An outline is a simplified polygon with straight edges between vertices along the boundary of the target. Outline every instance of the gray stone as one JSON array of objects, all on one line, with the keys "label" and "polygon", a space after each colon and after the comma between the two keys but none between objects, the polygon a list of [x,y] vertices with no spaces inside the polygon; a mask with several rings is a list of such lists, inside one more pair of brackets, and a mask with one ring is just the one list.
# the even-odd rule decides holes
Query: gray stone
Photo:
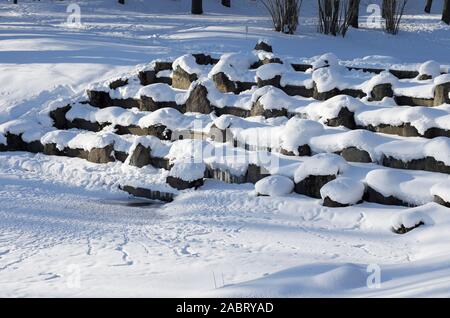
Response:
[{"label": "gray stone", "polygon": [[116,89],[120,87],[126,86],[128,83],[128,79],[119,79],[112,81],[109,85],[110,89]]},{"label": "gray stone", "polygon": [[382,165],[387,167],[399,169],[418,170],[426,171],[443,173],[450,174],[450,167],[446,165],[443,161],[438,161],[432,157],[427,157],[420,159],[416,159],[404,162],[405,161],[388,156],[384,156],[382,160]]},{"label": "gray stone", "polygon": [[384,196],[380,193],[369,186],[367,186],[366,189],[364,196],[364,200],[368,202],[379,203],[377,204],[388,205],[393,205],[400,206],[413,207],[414,205],[397,198],[393,196],[386,197]]},{"label": "gray stone", "polygon": [[359,148],[353,147],[348,147],[344,149],[339,153],[338,154],[343,157],[346,161],[351,162],[355,162],[368,163],[372,162],[370,155],[367,151],[358,149]]},{"label": "gray stone", "polygon": [[295,185],[294,191],[299,194],[305,195],[314,198],[321,199],[320,189],[327,183],[337,178],[335,175],[317,176],[311,175],[297,183]]},{"label": "gray stone", "polygon": [[444,199],[439,196],[435,195],[434,198],[434,202],[435,202],[448,208],[450,208],[450,202],[445,201]]},{"label": "gray stone", "polygon": [[406,227],[402,224],[397,228],[392,227],[392,231],[397,234],[405,234],[425,224],[423,221],[420,221],[420,222],[416,224],[412,227]]},{"label": "gray stone", "polygon": [[187,100],[186,105],[186,112],[196,112],[204,114],[208,114],[212,112],[211,102],[208,99],[208,93],[207,89],[203,85],[199,84],[192,90]]},{"label": "gray stone", "polygon": [[141,85],[146,86],[152,84],[156,82],[156,73],[154,70],[151,70],[147,71],[141,71],[138,73],[138,77]]},{"label": "gray stone", "polygon": [[151,149],[148,147],[146,147],[139,143],[135,148],[133,152],[130,156],[129,164],[140,168],[148,165],[151,164],[151,157],[150,152],[151,154]]},{"label": "gray stone", "polygon": [[280,85],[281,77],[282,76],[278,75],[274,77],[274,78],[266,80],[263,80],[259,78],[257,78],[257,86],[261,88],[261,87],[268,86],[273,86],[279,88],[281,88],[281,83]]},{"label": "gray stone", "polygon": [[175,196],[173,193],[157,191],[152,191],[154,190],[124,185],[126,186],[120,186],[119,188],[124,191],[132,195],[137,197],[141,197],[153,200],[158,200],[166,202],[171,202],[173,201]]},{"label": "gray stone", "polygon": [[187,181],[171,176],[166,177],[166,182],[172,187],[179,190],[183,190],[187,189],[194,188],[196,189],[204,184],[204,182],[203,178],[201,179],[196,180],[192,181]]},{"label": "gray stone", "polygon": [[433,97],[433,99],[419,98],[408,96],[394,96],[394,99],[397,105],[402,106],[426,106],[430,107],[435,106],[435,101]]},{"label": "gray stone", "polygon": [[183,89],[189,89],[189,88],[191,84],[192,83],[198,79],[198,76],[195,74],[190,74],[185,71],[181,67],[177,66],[177,68],[173,71],[172,80],[172,85],[174,88]]},{"label": "gray stone", "polygon": [[159,124],[143,128],[135,125],[125,126],[121,126],[119,125],[115,127],[117,131],[115,132],[119,135],[124,135],[129,134],[141,136],[153,136],[157,137],[162,140],[171,140],[172,136],[172,131],[164,125]]},{"label": "gray stone", "polygon": [[347,128],[352,130],[356,128],[356,124],[354,118],[354,113],[350,111],[349,111],[347,107],[343,107],[339,112],[337,117],[336,118],[328,119],[326,124],[331,127],[336,127],[343,126]]},{"label": "gray stone", "polygon": [[104,108],[108,107],[113,106],[113,102],[108,92],[99,91],[91,90],[87,90],[87,94],[89,99],[89,104],[95,107],[100,108]]},{"label": "gray stone", "polygon": [[103,148],[94,148],[89,151],[86,159],[91,162],[96,163],[104,163],[113,162],[116,160],[115,159],[113,155],[114,148],[113,150],[113,145],[109,145]]},{"label": "gray stone", "polygon": [[435,86],[434,97],[434,106],[438,106],[446,103],[450,105],[450,99],[449,95],[450,91],[450,81],[449,83],[445,83],[440,85]]},{"label": "gray stone", "polygon": [[281,87],[281,88],[287,95],[294,96],[300,96],[309,98],[314,96],[314,89],[309,89],[304,86],[300,86],[288,85],[284,86],[286,87]]},{"label": "gray stone", "polygon": [[50,111],[49,116],[52,118],[54,127],[60,129],[67,129],[68,127],[68,121],[65,116],[66,116],[67,112],[71,109],[71,105],[69,105]]},{"label": "gray stone", "polygon": [[388,97],[392,98],[394,96],[394,92],[390,83],[384,83],[386,84],[381,84],[374,86],[371,92],[371,96],[370,100],[375,101],[380,101],[384,99],[382,98]]},{"label": "gray stone", "polygon": [[221,72],[218,73],[213,75],[213,80],[218,90],[223,93],[230,93],[228,92],[236,93],[237,91],[237,86],[235,82],[231,81],[225,73]]},{"label": "gray stone", "polygon": [[386,134],[390,134],[395,135],[407,137],[414,137],[421,136],[417,129],[409,123],[404,123],[403,125],[397,126],[393,126],[385,124],[381,124],[377,126],[374,126],[370,125],[364,128],[371,131],[378,132]]},{"label": "gray stone", "polygon": [[246,174],[246,182],[255,184],[255,183],[264,178],[270,175],[270,173],[265,169],[264,168],[254,164],[249,164]]},{"label": "gray stone", "polygon": [[351,206],[348,204],[344,204],[334,201],[328,197],[326,197],[323,201],[323,206],[334,208],[338,208]]},{"label": "gray stone", "polygon": [[287,109],[284,108],[280,109],[264,109],[263,105],[261,103],[259,98],[253,105],[250,112],[250,116],[262,116],[266,118],[270,118],[277,117],[287,116]]},{"label": "gray stone", "polygon": [[[298,147],[298,156],[311,156],[311,149],[309,145],[305,144]],[[286,149],[281,148],[280,153],[284,155],[291,156],[296,156],[296,154],[294,152],[285,150]]]}]

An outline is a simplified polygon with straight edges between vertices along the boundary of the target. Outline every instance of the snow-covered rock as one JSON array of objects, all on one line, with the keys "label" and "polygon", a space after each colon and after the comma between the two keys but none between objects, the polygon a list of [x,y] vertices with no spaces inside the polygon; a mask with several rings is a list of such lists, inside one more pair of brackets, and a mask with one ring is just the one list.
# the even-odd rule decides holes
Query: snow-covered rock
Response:
[{"label": "snow-covered rock", "polygon": [[423,76],[428,77],[424,79],[432,78],[435,78],[441,75],[440,66],[440,64],[434,61],[430,60],[420,65],[419,70],[419,76]]},{"label": "snow-covered rock", "polygon": [[219,62],[213,67],[208,76],[211,78],[216,74],[220,73],[224,73],[231,81],[248,82],[255,82],[255,75],[256,75],[254,71],[249,71],[250,67],[255,63],[259,61],[257,57],[253,54],[232,53],[228,53],[221,56]]},{"label": "snow-covered rock", "polygon": [[392,229],[395,233],[400,234],[404,234],[420,226],[425,225],[429,225],[433,223],[432,219],[426,214],[422,212],[413,210],[406,210],[408,211],[401,212],[393,217],[392,216],[391,223]]},{"label": "snow-covered rock", "polygon": [[306,159],[299,167],[295,172],[294,177],[295,184],[303,180],[309,176],[336,176],[344,172],[349,166],[347,162],[340,156],[335,154],[318,154],[314,156]]},{"label": "snow-covered rock", "polygon": [[169,85],[162,83],[154,83],[156,84],[151,84],[143,87],[138,91],[137,96],[144,96],[152,98],[156,102],[169,102],[173,101],[180,105],[185,103],[189,95],[184,91],[179,89],[173,88]]},{"label": "snow-covered rock", "polygon": [[273,175],[262,179],[255,184],[255,189],[258,195],[275,196],[280,196],[288,194],[292,192],[294,188],[294,182],[289,178],[284,176],[278,175]]},{"label": "snow-covered rock", "polygon": [[358,99],[350,96],[344,95],[339,95],[322,102],[311,103],[302,110],[307,114],[308,118],[318,121],[325,122],[330,119],[333,119],[337,117],[342,109],[346,108],[349,112],[355,112],[359,110],[367,108],[367,106]]},{"label": "snow-covered rock", "polygon": [[340,177],[336,179],[331,181],[323,186],[320,190],[321,197],[324,201],[324,205],[333,207],[340,206],[344,206],[353,205],[361,201],[363,197],[365,188],[364,184],[361,181],[346,177]]},{"label": "snow-covered rock", "polygon": [[205,173],[206,165],[202,162],[178,162],[174,164],[169,173],[169,176],[180,179],[184,181],[188,181],[189,182],[201,179],[203,179]]},{"label": "snow-covered rock", "polygon": [[299,147],[309,145],[310,140],[312,137],[320,135],[324,130],[323,125],[315,121],[310,120],[302,119],[298,117],[292,117],[286,124],[283,129],[283,132],[281,136],[281,147],[285,150],[294,153],[295,155],[299,155]]},{"label": "snow-covered rock", "polygon": [[434,201],[440,204],[442,204],[450,208],[450,179],[439,183],[435,185],[430,189],[430,193],[434,196]]}]

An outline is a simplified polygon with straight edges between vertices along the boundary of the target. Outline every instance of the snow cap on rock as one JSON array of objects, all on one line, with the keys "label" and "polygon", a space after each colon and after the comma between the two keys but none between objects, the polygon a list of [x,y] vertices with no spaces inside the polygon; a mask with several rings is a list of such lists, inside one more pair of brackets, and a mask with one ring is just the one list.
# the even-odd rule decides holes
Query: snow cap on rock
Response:
[{"label": "snow cap on rock", "polygon": [[255,189],[258,195],[276,196],[280,196],[288,194],[292,192],[294,188],[294,182],[289,178],[284,176],[278,175],[273,175],[264,178],[260,180],[255,184]]},{"label": "snow cap on rock", "polygon": [[296,170],[294,176],[294,181],[297,183],[312,175],[317,176],[338,175],[344,172],[348,168],[348,164],[341,156],[334,154],[329,154],[326,153],[322,154],[318,154],[305,160]]}]

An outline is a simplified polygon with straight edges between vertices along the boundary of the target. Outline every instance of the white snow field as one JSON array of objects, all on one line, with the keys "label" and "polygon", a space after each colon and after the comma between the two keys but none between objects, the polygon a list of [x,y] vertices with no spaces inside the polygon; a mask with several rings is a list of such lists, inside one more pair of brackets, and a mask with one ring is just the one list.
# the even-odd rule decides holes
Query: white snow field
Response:
[{"label": "white snow field", "polygon": [[[448,136],[430,137],[425,134],[431,129],[450,131],[450,104],[426,107],[397,106],[391,97],[378,102],[339,95],[326,101],[287,95],[280,89],[269,87],[248,90],[238,95],[218,92],[210,78],[222,70],[233,80],[269,79],[281,74],[283,84],[311,86],[315,80],[324,91],[333,88],[357,88],[369,93],[376,84],[391,83],[394,93],[426,99],[432,97],[435,85],[448,82],[448,75],[438,75],[450,71],[450,27],[440,21],[441,1],[435,1],[431,15],[422,14],[423,1],[410,1],[400,35],[389,36],[365,23],[367,4],[381,2],[362,0],[361,29],[350,29],[346,38],[317,35],[313,1],[304,1],[297,35],[283,35],[271,31],[270,22],[261,4],[252,0],[232,1],[232,9],[223,8],[218,0],[204,0],[204,16],[189,15],[189,0],[128,0],[124,7],[111,0],[59,1],[19,1],[18,6],[3,0],[0,7],[0,149],[9,142],[6,134],[21,134],[23,141],[55,145],[60,152],[68,147],[88,151],[113,144],[115,152],[134,152],[140,144],[151,149],[151,155],[175,163],[173,170],[130,166],[131,159],[98,164],[82,159],[14,151],[0,151],[0,296],[5,297],[237,297],[450,297],[450,209],[432,200],[450,201],[450,174],[430,171],[400,170],[382,163],[384,157],[405,160],[432,158],[450,167],[450,142]],[[198,189],[177,190],[166,184],[166,177],[176,177],[188,182],[202,179],[206,165],[186,163],[196,144],[244,155],[259,153],[205,140],[160,140],[153,136],[118,135],[107,125],[100,133],[78,129],[60,130],[49,124],[48,112],[69,101],[72,107],[65,116],[67,120],[136,127],[142,130],[160,123],[173,130],[229,129],[235,140],[248,142],[250,146],[274,149],[270,156],[279,160],[280,167],[266,167],[272,176],[256,183],[231,184],[208,178]],[[200,82],[208,88],[208,98],[219,108],[232,105],[248,112],[258,99],[264,111],[282,111],[281,103],[296,118],[274,118],[182,113],[172,107],[151,111],[113,107],[101,109],[81,103],[86,87],[109,93],[111,98],[149,97],[158,102],[185,103],[193,87],[183,91],[162,83],[143,86],[129,74],[151,67],[151,60],[178,61],[171,65],[202,76]],[[350,206],[334,208],[324,206],[322,200],[291,192],[293,185],[311,176],[340,175],[321,190],[321,195]],[[385,73],[376,76],[343,70],[345,65],[416,70],[433,76],[428,81],[400,80]],[[245,72],[255,60],[276,56],[288,61],[311,63],[316,67],[327,61],[331,67],[313,72],[295,73],[284,65],[270,64]],[[123,184],[146,187],[176,195],[174,201],[166,203],[136,198],[119,189]],[[370,187],[387,197],[392,195],[416,207],[359,202],[365,187]],[[370,131],[367,126],[409,124],[418,132],[414,137]],[[355,123],[365,129],[350,130],[345,127],[330,127],[329,122],[345,107],[354,113]],[[209,167],[228,169],[238,175],[249,167],[214,155],[204,160]],[[366,151],[370,162],[347,162],[335,153],[350,146]],[[75,3],[81,6],[81,25],[66,25],[68,3]],[[197,64],[191,53],[205,53],[221,60],[214,66]],[[262,38],[272,44],[275,55],[252,51],[257,41]],[[110,90],[110,79],[129,79],[128,85]],[[302,157],[298,150],[307,144],[314,156]],[[171,78],[172,70],[162,70],[157,77]],[[197,128],[192,122],[200,118],[205,124]],[[279,154],[280,148],[293,154],[289,156]]]}]

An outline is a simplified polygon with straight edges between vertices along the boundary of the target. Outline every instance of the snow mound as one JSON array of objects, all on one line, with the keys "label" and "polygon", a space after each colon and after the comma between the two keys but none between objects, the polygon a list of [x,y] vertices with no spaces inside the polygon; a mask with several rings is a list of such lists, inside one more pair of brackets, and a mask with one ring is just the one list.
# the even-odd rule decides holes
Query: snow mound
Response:
[{"label": "snow mound", "polygon": [[336,179],[331,181],[326,184],[321,188],[320,192],[322,199],[328,198],[335,202],[351,205],[358,203],[362,198],[364,193],[365,187],[361,181],[350,178],[344,177],[340,177]]},{"label": "snow mound", "polygon": [[149,127],[155,125],[163,124],[170,129],[179,127],[181,123],[185,120],[185,116],[177,110],[173,108],[168,107],[166,108],[159,109],[141,118],[137,124],[141,127]]},{"label": "snow mound", "polygon": [[365,181],[367,185],[384,196],[388,197],[392,196],[413,205],[422,205],[433,201],[433,197],[430,193],[429,189],[446,178],[446,175],[433,174],[420,171],[403,171],[392,169],[377,169],[369,172],[366,177]]},{"label": "snow mound", "polygon": [[200,163],[194,162],[176,162],[172,168],[169,173],[169,176],[183,180],[189,182],[201,179],[204,177],[206,168],[205,164],[201,162]]},{"label": "snow mound", "polygon": [[331,152],[329,153],[339,152],[347,148],[352,147],[365,151],[369,154],[372,161],[376,161],[380,159],[382,154],[377,148],[380,145],[393,140],[391,137],[384,135],[374,133],[366,130],[359,129],[338,133],[320,135],[311,138],[310,143],[311,149],[315,152]]},{"label": "snow mound", "polygon": [[293,98],[289,96],[282,90],[278,88],[271,86],[265,86],[254,91],[252,95],[252,102],[258,101],[262,105],[265,110],[274,110],[289,109],[293,107],[294,103]]},{"label": "snow mound", "polygon": [[361,88],[366,94],[370,94],[375,86],[382,84],[391,84],[394,88],[398,82],[398,79],[388,71],[384,71],[374,76],[370,79],[361,85]]},{"label": "snow mound", "polygon": [[450,129],[449,112],[448,106],[440,106],[431,108],[418,106],[415,107],[401,106],[399,107],[383,107],[360,112],[356,114],[355,119],[358,124],[365,126],[371,125],[376,126],[383,124],[394,126],[400,126],[406,123],[409,123],[416,128],[419,133],[424,134],[429,128],[438,127],[436,128]]},{"label": "snow mound", "polygon": [[439,85],[447,83],[450,83],[450,74],[442,74],[434,79],[434,85]]},{"label": "snow mound", "polygon": [[261,195],[274,196],[280,196],[288,194],[292,192],[294,188],[294,182],[289,178],[284,176],[278,175],[273,175],[262,179],[255,184],[255,189],[257,193]]},{"label": "snow mound", "polygon": [[179,67],[185,71],[189,74],[195,74],[199,77],[206,75],[208,73],[209,67],[204,65],[201,65],[197,64],[195,57],[191,54],[186,54],[179,57],[173,62],[172,66],[173,70],[175,70]]},{"label": "snow mound", "polygon": [[394,230],[397,230],[403,227],[409,229],[416,227],[422,223],[426,225],[433,224],[433,220],[426,214],[422,212],[411,209],[412,210],[407,210],[396,215],[391,219],[391,225]]},{"label": "snow mound", "polygon": [[270,64],[263,65],[258,68],[256,72],[256,75],[259,79],[264,80],[269,80],[274,78],[277,76],[282,76],[284,72],[288,71],[287,70],[286,66],[284,64],[274,63],[268,63]]},{"label": "snow mound", "polygon": [[281,145],[285,150],[293,152],[296,155],[298,155],[298,149],[300,146],[307,145],[312,137],[320,135],[324,130],[323,125],[315,121],[304,119],[297,117],[293,117],[288,121],[283,129],[283,132],[281,136]]},{"label": "snow mound", "polygon": [[1,124],[0,125],[0,134],[5,135],[9,133],[16,135],[21,135],[22,140],[25,142],[31,142],[39,140],[44,135],[48,132],[55,129],[50,127],[44,126],[39,123],[34,119],[27,119],[17,119]]},{"label": "snow mound", "polygon": [[170,85],[162,83],[154,83],[156,84],[151,84],[141,88],[138,93],[138,96],[143,96],[150,97],[156,102],[168,102],[175,101],[178,105],[183,104],[187,101],[188,95],[185,91],[173,88]]},{"label": "snow mound", "polygon": [[435,78],[441,75],[440,66],[440,64],[434,61],[430,60],[420,65],[419,70],[418,70],[420,75],[428,75],[432,77],[433,78]]},{"label": "snow mound", "polygon": [[248,71],[254,63],[258,62],[258,58],[253,54],[231,53],[226,54],[222,55],[218,63],[213,67],[208,76],[211,78],[216,74],[223,72],[231,81],[250,82],[255,82],[255,72]]},{"label": "snow mound", "polygon": [[109,133],[108,132],[104,133],[84,132],[79,132],[75,137],[68,141],[67,146],[72,149],[81,149],[89,151],[95,148],[103,148],[109,145],[113,145],[115,141],[115,134]]},{"label": "snow mound", "polygon": [[295,172],[294,177],[295,184],[312,175],[314,176],[318,176],[337,175],[342,173],[347,170],[349,166],[347,162],[340,156],[335,154],[318,154],[314,156],[307,159],[299,166]]},{"label": "snow mound", "polygon": [[313,62],[312,63],[313,70],[316,70],[320,68],[331,66],[335,66],[339,65],[339,60],[335,54],[331,53],[327,53],[317,57],[315,57]]},{"label": "snow mound", "polygon": [[446,137],[438,137],[430,140],[421,138],[415,138],[411,137],[406,140],[393,141],[385,144],[383,144],[376,148],[377,150],[387,156],[407,162],[416,159],[422,159],[427,157],[431,157],[448,165],[450,165],[450,139]]},{"label": "snow mound", "polygon": [[296,297],[303,295],[332,295],[351,291],[352,289],[367,288],[367,265],[347,264],[313,264],[311,265],[304,265],[291,268],[278,272],[250,281],[228,286],[217,291],[220,296],[225,297]]},{"label": "snow mound", "polygon": [[445,181],[444,181],[437,184],[432,187],[430,191],[431,195],[440,197],[442,199],[447,202],[450,202],[450,179]]},{"label": "snow mound", "polygon": [[312,103],[305,107],[304,111],[310,119],[319,120],[323,122],[329,119],[332,119],[337,117],[339,113],[343,108],[347,108],[349,111],[354,112],[358,111],[358,110],[367,108],[367,106],[358,99],[345,95],[338,95],[327,100],[323,102],[318,102]]}]

